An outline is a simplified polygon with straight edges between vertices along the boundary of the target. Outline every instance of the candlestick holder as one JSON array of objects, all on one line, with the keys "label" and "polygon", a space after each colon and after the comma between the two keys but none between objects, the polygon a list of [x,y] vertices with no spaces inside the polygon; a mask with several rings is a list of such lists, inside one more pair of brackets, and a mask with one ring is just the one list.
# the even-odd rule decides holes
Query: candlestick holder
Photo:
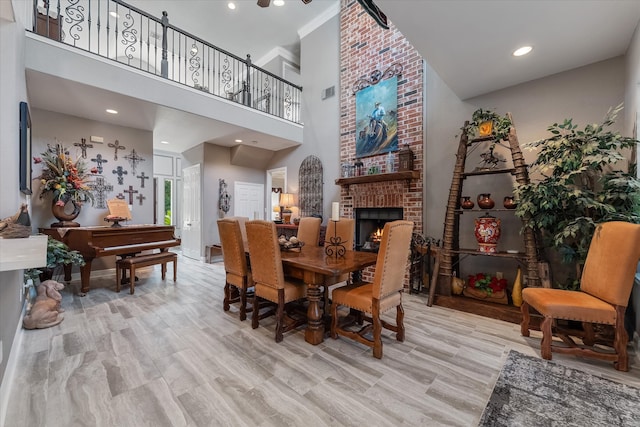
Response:
[{"label": "candlestick holder", "polygon": [[325,254],[330,257],[336,257],[334,258],[344,257],[346,252],[346,247],[342,244],[342,240],[340,236],[337,236],[337,223],[338,221],[331,219],[332,222],[334,222],[334,236],[330,236],[328,241],[325,246]]}]

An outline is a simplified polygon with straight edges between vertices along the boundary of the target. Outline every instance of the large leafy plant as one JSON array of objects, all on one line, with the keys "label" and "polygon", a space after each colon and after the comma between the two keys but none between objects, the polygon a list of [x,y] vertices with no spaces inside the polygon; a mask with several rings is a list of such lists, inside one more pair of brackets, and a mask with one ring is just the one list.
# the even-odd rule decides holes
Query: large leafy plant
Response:
[{"label": "large leafy plant", "polygon": [[[47,248],[47,263],[44,268],[51,271],[55,274],[58,269],[58,274],[64,266],[69,264],[81,266],[85,266],[85,261],[82,255],[77,250],[70,250],[67,245],[49,236],[48,235]],[[26,269],[24,275],[26,279],[37,279],[43,271],[39,269]]]},{"label": "large leafy plant", "polygon": [[593,232],[598,223],[612,220],[640,223],[640,182],[636,177],[636,164],[625,157],[624,152],[630,150],[634,159],[635,148],[639,141],[610,130],[623,105],[610,109],[601,124],[590,124],[580,131],[570,118],[559,124],[555,123],[547,129],[553,136],[524,146],[538,151],[538,157],[531,165],[531,172],[538,172],[542,177],[539,181],[517,186],[515,192],[518,202],[516,214],[525,220],[525,226],[540,231],[546,245],[558,250],[564,263],[574,263],[579,266],[584,263]]}]

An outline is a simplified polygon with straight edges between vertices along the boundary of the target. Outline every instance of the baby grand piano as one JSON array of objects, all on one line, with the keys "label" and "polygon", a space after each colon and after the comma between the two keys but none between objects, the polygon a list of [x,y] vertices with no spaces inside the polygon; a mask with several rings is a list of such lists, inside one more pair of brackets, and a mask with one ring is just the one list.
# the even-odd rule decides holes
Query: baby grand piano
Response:
[{"label": "baby grand piano", "polygon": [[[119,227],[100,226],[90,227],[52,228],[39,228],[40,232],[48,235],[66,244],[70,249],[80,251],[86,263],[81,269],[81,296],[89,291],[92,260],[99,257],[118,255],[122,256],[134,254],[143,251],[157,249],[164,251],[181,244],[181,240],[175,237],[175,226],[155,225],[127,225]],[[65,268],[65,280],[69,281],[71,277],[71,268]]]}]

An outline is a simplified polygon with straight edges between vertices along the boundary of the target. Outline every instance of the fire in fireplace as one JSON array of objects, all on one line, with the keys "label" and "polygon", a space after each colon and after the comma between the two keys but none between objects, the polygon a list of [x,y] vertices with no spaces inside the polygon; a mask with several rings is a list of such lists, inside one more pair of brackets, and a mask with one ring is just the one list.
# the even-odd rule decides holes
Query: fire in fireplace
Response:
[{"label": "fire in fireplace", "polygon": [[355,208],[356,250],[363,251],[372,251],[377,252],[380,244],[382,230],[386,222],[403,219],[403,208],[399,207],[393,207],[389,208]]}]

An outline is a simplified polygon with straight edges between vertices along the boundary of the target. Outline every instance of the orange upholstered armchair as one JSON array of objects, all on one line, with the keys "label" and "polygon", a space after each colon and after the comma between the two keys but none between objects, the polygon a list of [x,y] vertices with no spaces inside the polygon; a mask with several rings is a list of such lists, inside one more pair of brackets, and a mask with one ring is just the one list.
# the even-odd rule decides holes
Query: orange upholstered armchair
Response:
[{"label": "orange upholstered armchair", "polygon": [[[384,227],[372,283],[354,284],[338,288],[333,291],[333,302],[331,308],[332,321],[331,326],[331,336],[335,339],[340,335],[347,337],[373,348],[373,357],[381,359],[383,354],[382,343],[382,328],[396,332],[396,339],[400,342],[404,341],[405,330],[403,322],[404,314],[402,303],[403,282],[408,263],[413,226],[413,222],[400,220],[386,223]],[[341,325],[338,318],[337,306],[345,306],[358,311],[366,316],[365,320],[369,323],[357,331],[350,329],[351,324],[347,323]],[[396,307],[396,325],[391,324],[381,318],[383,313]],[[367,338],[372,332],[372,339]]]},{"label": "orange upholstered armchair", "polygon": [[[541,325],[543,336],[541,344],[541,354],[544,359],[552,359],[552,352],[571,354],[603,360],[613,361],[617,370],[628,371],[627,345],[628,337],[624,327],[624,314],[630,295],[638,262],[640,258],[640,225],[623,222],[609,222],[598,225],[593,236],[583,270],[579,291],[543,288],[527,288],[523,290],[523,296],[521,332],[523,336],[529,336],[529,306],[534,307],[544,318]],[[593,330],[593,323],[613,325],[615,333],[612,352],[594,348],[596,342]],[[582,345],[578,345],[567,331],[563,331],[554,325],[554,319],[561,319],[579,321],[583,323]],[[564,342],[565,346],[551,345],[554,334]]]}]

